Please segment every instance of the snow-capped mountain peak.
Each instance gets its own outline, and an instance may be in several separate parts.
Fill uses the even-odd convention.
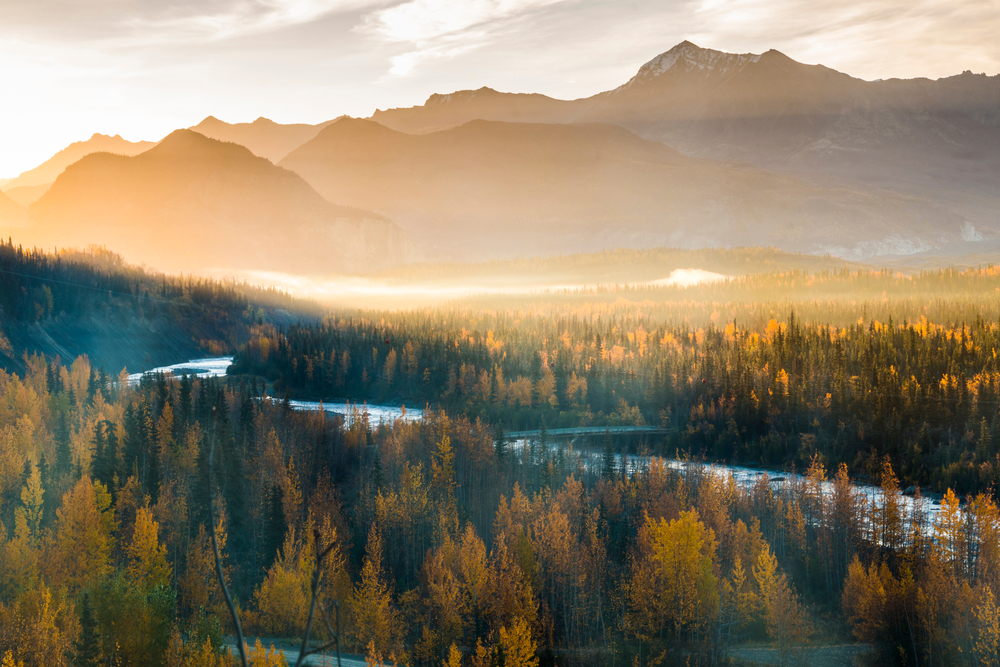
[[[759,54],[732,54],[715,50],[702,48],[686,40],[659,55],[643,65],[635,76],[620,88],[627,88],[638,83],[645,83],[667,72],[690,72],[696,69],[707,76],[711,74],[721,75],[740,69],[749,63],[756,62],[761,58]]]

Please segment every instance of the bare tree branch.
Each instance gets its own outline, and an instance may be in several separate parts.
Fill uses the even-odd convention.
[[[333,633],[327,618],[325,610],[319,600],[319,594],[322,578],[322,567],[323,561],[330,553],[336,544],[332,541],[327,547],[321,550],[320,544],[321,536],[320,532],[314,528],[314,546],[316,553],[316,561],[312,578],[310,607],[305,631],[302,641],[298,658],[296,662],[296,667],[301,667],[308,656],[314,654],[326,651],[335,645],[337,649],[338,667],[340,666],[339,636],[339,603],[337,603],[337,631]],[[327,629],[334,635],[334,639],[329,641],[321,646],[313,649],[308,648],[308,643],[315,617],[315,611],[318,604]]]
[[[233,621],[237,638],[237,645],[242,667],[249,667],[246,653],[245,640],[240,621],[233,601],[226,584],[216,532],[216,527],[214,511],[213,493],[211,479],[215,446],[214,427],[214,422],[210,438],[210,448],[208,462],[208,510],[211,527],[211,536],[217,575],[223,595]]]

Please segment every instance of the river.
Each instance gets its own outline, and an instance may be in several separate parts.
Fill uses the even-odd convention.
[[[316,411],[322,407],[325,412],[342,415],[349,426],[366,411],[371,424],[390,423],[398,419],[406,421],[419,421],[423,416],[423,410],[398,406],[344,402],[326,402],[290,400],[290,404],[293,409],[303,411]],[[195,377],[224,377],[233,361],[233,356],[197,359],[186,362],[155,368],[147,372],[129,374],[129,383],[136,383],[145,375],[167,374],[177,376],[189,375]]]
[[[367,410],[370,424],[390,423],[396,420],[419,421],[423,416],[423,410],[398,406],[344,402],[327,402],[290,400],[292,409],[303,411],[315,411],[321,408],[326,412],[343,416],[349,426]],[[701,465],[706,472],[720,479],[731,474],[738,485],[747,487],[753,485],[764,475],[768,475],[774,490],[805,481],[800,474],[776,472],[758,468],[712,463],[694,463],[673,459],[664,459],[667,466],[680,472],[692,465]],[[211,357],[151,369],[146,374],[192,375],[198,377],[224,377],[234,357]],[[911,496],[902,496],[904,511],[910,515],[919,502],[921,508],[931,520],[940,509],[939,501],[931,497],[923,497],[918,500]],[[631,472],[636,472],[648,467],[652,456],[615,454],[616,465]],[[570,446],[565,453],[579,456],[584,467],[599,470],[601,463],[601,452],[588,449],[574,449]],[[883,496],[880,487],[864,484],[854,484],[854,489],[870,503],[881,505]],[[834,486],[832,481],[822,483],[821,491],[825,495],[832,495]],[[527,439],[517,439],[512,443],[515,450],[527,448]],[[144,373],[129,374],[129,382],[138,382]],[[549,443],[549,451],[557,451],[561,445]]]

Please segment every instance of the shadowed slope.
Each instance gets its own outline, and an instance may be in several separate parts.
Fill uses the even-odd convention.
[[[311,273],[376,270],[410,258],[409,242],[396,225],[379,215],[328,203],[295,174],[253,155],[243,146],[215,141],[189,130],[177,130],[151,150],[133,158],[104,154],[88,156],[67,170],[44,197],[30,207],[32,221],[31,240],[63,246],[102,243],[135,261],[172,271],[202,271],[213,268],[231,270],[245,269]]]

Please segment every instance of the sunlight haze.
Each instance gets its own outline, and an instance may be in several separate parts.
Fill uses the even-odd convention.
[[[700,2],[515,0],[373,2],[369,0],[289,0],[186,2],[55,1],[1,0],[0,57],[5,71],[3,121],[0,130],[0,177],[11,178],[45,160],[64,146],[98,132],[133,140],[158,140],[176,128],[191,126],[210,114],[229,122],[252,121],[260,115],[283,123],[324,121],[345,114],[364,117],[381,108],[420,104],[431,94],[484,86],[510,92],[537,92],[568,100],[616,87],[651,58],[683,40],[723,51],[760,53],[774,48],[803,63],[820,63],[863,79],[952,76],[966,70],[996,74],[1000,68],[1000,7],[994,2],[903,1],[705,0]]]

